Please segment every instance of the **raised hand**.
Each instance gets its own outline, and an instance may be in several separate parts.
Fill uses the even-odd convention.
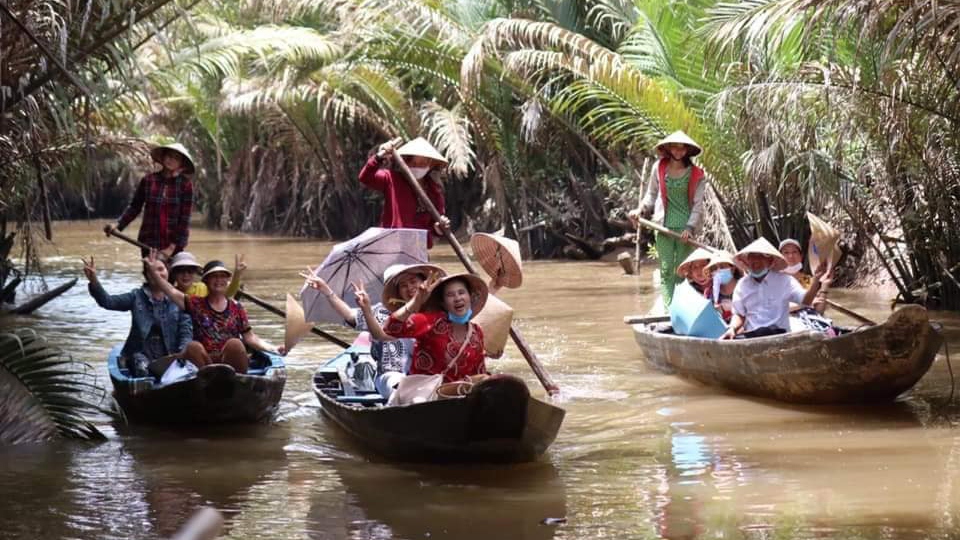
[[[245,254],[236,254],[235,258],[234,275],[239,275],[248,268],[245,262]]]
[[[370,308],[371,304],[370,299],[368,294],[365,290],[363,283],[359,282],[355,282],[351,284],[356,298],[358,307],[363,309]]]
[[[431,271],[426,281],[421,282],[417,289],[416,293],[413,299],[413,303],[417,308],[422,307],[429,297],[434,288],[441,278],[437,272]]]
[[[81,260],[83,263],[83,270],[84,274],[88,281],[93,282],[97,281],[95,262],[92,255],[89,260],[90,261],[83,259],[81,256]]]
[[[305,279],[307,285],[319,291],[326,296],[334,295],[334,292],[324,280],[314,274],[314,270],[308,266],[306,272],[300,272],[299,275]]]

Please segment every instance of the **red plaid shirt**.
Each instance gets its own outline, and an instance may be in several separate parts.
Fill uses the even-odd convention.
[[[187,246],[189,234],[189,224],[192,207],[192,182],[182,174],[170,179],[159,173],[153,173],[142,178],[130,204],[118,221],[118,227],[121,231],[143,211],[143,218],[138,237],[140,241],[159,250],[164,249],[172,243],[176,245],[175,253],[181,251]]]

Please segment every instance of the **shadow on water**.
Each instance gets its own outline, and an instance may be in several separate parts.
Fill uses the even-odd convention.
[[[143,485],[142,496],[148,507],[148,515],[154,531],[161,536],[171,535],[201,506],[217,507],[226,517],[225,535],[230,531],[231,517],[241,511],[251,487],[287,465],[287,455],[284,449],[289,440],[289,432],[285,425],[259,425],[207,426],[190,429],[134,426],[125,428],[124,452],[132,458],[132,466]]]
[[[545,458],[531,463],[512,465],[434,465],[388,462],[366,451],[353,439],[330,421],[322,418],[326,444],[333,448],[327,462],[343,489],[313,493],[305,527],[311,540],[330,540],[346,538],[471,539],[505,538],[514,539],[551,539],[557,531],[557,525],[542,524],[546,518],[565,518],[567,514],[565,488],[556,468]]]
[[[313,497],[307,519],[308,536],[313,540],[352,538],[388,539],[393,538],[487,539],[492,538],[527,539],[549,539],[555,536],[556,526],[542,523],[547,518],[562,518],[566,516],[566,504],[563,485],[552,463],[540,462],[510,466],[479,466],[445,467],[401,464],[373,463],[356,460],[334,460],[333,466],[344,490],[340,494],[322,493]]]

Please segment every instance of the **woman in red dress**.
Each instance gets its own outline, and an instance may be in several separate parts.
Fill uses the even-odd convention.
[[[486,372],[483,333],[481,328],[470,320],[484,307],[488,293],[486,284],[477,276],[467,273],[462,273],[440,278],[434,275],[420,285],[415,296],[402,307],[390,315],[383,327],[387,334],[400,338],[416,338],[410,374],[442,374],[445,382],[452,382]]]
[[[428,230],[428,247],[432,247],[432,235],[442,236],[442,228],[449,228],[449,220],[443,215],[445,211],[445,202],[439,174],[447,166],[448,160],[423,138],[417,138],[394,150],[392,142],[382,144],[377,153],[371,157],[359,173],[359,181],[366,186],[384,194],[384,201],[379,226],[383,228],[414,228]],[[399,158],[405,162],[441,216],[441,220],[438,224],[421,202],[401,171],[393,166],[390,158]]]

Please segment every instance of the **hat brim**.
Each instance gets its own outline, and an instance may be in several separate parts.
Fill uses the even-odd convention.
[[[410,265],[395,275],[391,276],[385,281],[381,295],[381,303],[391,311],[400,305],[391,301],[407,302],[399,296],[399,279],[402,275],[410,273],[421,274],[426,278],[431,272],[435,273],[441,277],[445,277],[448,273],[442,268],[432,264],[422,264]]]
[[[781,254],[774,255],[774,254],[762,251],[750,251],[746,252],[740,252],[734,257],[734,261],[743,268],[748,269],[750,268],[745,258],[750,254],[755,254],[767,256],[773,258],[774,262],[770,269],[776,271],[783,271],[788,265],[786,260]]]
[[[231,271],[225,267],[221,266],[216,266],[202,273],[201,280],[205,280],[205,279],[213,274],[218,273],[226,273],[228,277],[232,277],[232,271]]]
[[[488,288],[485,282],[478,276],[468,273],[461,273],[446,276],[437,282],[434,286],[424,307],[424,311],[446,311],[443,305],[442,296],[443,287],[449,282],[458,279],[466,280],[469,284],[471,295],[471,306],[472,314],[471,319],[477,316],[486,304],[488,293]]]
[[[162,165],[163,163],[163,157],[166,152],[173,152],[181,156],[181,157],[184,162],[184,172],[188,174],[193,174],[195,171],[195,166],[191,157],[176,149],[168,146],[160,146],[152,148],[151,152],[151,157],[153,161]]]
[[[515,241],[485,233],[476,233],[471,238],[471,247],[480,265],[489,276],[498,278],[498,282],[507,288],[516,288],[522,285],[523,278],[522,267],[522,262],[519,257],[519,249],[508,245],[503,240]]]

